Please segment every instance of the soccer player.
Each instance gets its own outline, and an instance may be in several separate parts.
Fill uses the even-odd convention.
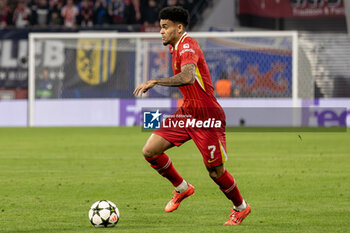
[[[250,212],[251,208],[242,197],[234,179],[230,173],[225,169],[224,164],[227,158],[226,153],[225,120],[225,116],[223,110],[215,98],[210,75],[203,53],[196,41],[187,35],[186,28],[188,24],[189,18],[188,12],[180,7],[168,7],[161,10],[159,15],[160,21],[162,41],[165,46],[168,45],[172,56],[172,66],[175,76],[164,78],[152,79],[136,87],[133,94],[140,96],[156,85],[178,87],[183,95],[183,105],[177,110],[175,115],[192,116],[192,118],[203,119],[209,116],[216,116],[216,119],[220,119],[222,123],[221,127],[218,129],[211,128],[203,129],[188,127],[168,127],[155,130],[144,146],[142,152],[145,158],[158,173],[169,180],[175,188],[174,195],[165,208],[165,212],[171,212],[177,209],[183,199],[190,196],[194,193],[194,187],[183,179],[174,167],[170,159],[164,152],[168,149],[174,146],[179,146],[192,138],[201,153],[205,164],[210,176],[220,189],[233,204],[232,212],[228,220],[224,225],[239,225]]]

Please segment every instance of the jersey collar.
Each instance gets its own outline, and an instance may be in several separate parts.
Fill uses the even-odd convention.
[[[183,39],[187,37],[187,32],[184,32],[180,39],[178,41],[175,46],[175,50],[177,50],[179,44]]]

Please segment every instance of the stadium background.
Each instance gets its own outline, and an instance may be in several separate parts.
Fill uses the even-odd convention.
[[[144,0],[122,1],[73,1],[71,8],[75,16],[73,20],[64,16],[62,9],[67,8],[65,1],[10,1],[2,0],[0,42],[1,51],[0,68],[0,126],[28,126],[27,104],[28,88],[28,34],[32,32],[58,33],[77,32],[159,32],[159,24],[156,16],[163,6],[180,5],[190,10],[191,18],[189,32],[256,31],[298,31],[299,55],[298,59],[299,65],[298,106],[303,108],[324,107],[344,108],[342,112],[332,109],[339,121],[330,119],[329,125],[341,125],[344,110],[349,109],[349,96],[350,79],[348,71],[350,50],[346,22],[346,4],[342,1],[246,1],[148,1]],[[35,125],[40,126],[119,126],[140,124],[139,116],[142,107],[149,107],[149,100],[136,98],[130,94],[137,83],[134,63],[135,57],[132,40],[106,40],[99,42],[108,56],[101,62],[105,67],[94,73],[88,70],[81,71],[83,66],[76,50],[59,54],[55,46],[40,46],[36,49],[41,54],[36,68],[35,95],[37,109]],[[276,53],[263,55],[259,50],[249,49],[237,52],[224,41],[219,38],[205,41],[201,46],[210,49],[204,50],[211,73],[213,83],[216,87],[225,79],[224,89],[228,89],[228,93],[220,93],[226,90],[216,90],[216,94],[225,108],[245,106],[259,107],[264,98],[270,98],[265,107],[292,107],[288,99],[292,93],[291,57],[284,54],[291,46],[291,41],[280,42],[281,38],[243,38],[244,46],[275,46]],[[158,41],[154,40],[147,43],[144,48],[143,80],[171,75],[170,56]],[[148,97],[160,102],[167,102],[161,107],[175,107],[182,94],[172,88],[157,87],[150,91]],[[270,72],[274,78],[274,86],[264,81]],[[281,74],[285,80],[285,86],[275,78]],[[104,113],[103,109],[113,109],[110,115]],[[75,111],[77,103],[81,109],[80,113]],[[321,121],[311,116],[309,121]],[[81,45],[93,44],[97,42],[86,42]],[[275,126],[269,122],[262,126]],[[257,66],[257,73],[250,67]],[[239,120],[231,124],[239,126]],[[90,116],[79,120],[81,115]],[[105,118],[99,117],[101,110]],[[53,19],[56,12],[58,19]],[[245,76],[256,77],[249,79]],[[227,99],[234,98],[234,102]],[[253,61],[254,56],[259,58]]]
[[[108,5],[92,8],[105,0],[87,1],[93,11],[86,11],[91,18],[84,23],[78,15],[75,23],[66,23],[59,17],[66,0],[28,1],[28,10],[15,10],[18,5],[25,6],[26,0],[0,0],[0,232],[31,232],[36,233],[61,232],[96,232],[88,220],[88,208],[97,200],[108,199],[116,203],[121,213],[121,218],[115,229],[103,229],[109,232],[291,232],[350,232],[350,166],[349,147],[350,135],[347,129],[332,133],[330,127],[320,132],[286,128],[271,132],[260,128],[247,132],[238,130],[234,132],[228,128],[227,139],[228,160],[224,165],[232,172],[245,198],[252,207],[252,214],[236,229],[222,225],[229,215],[230,203],[208,176],[197,148],[191,141],[178,148],[171,149],[168,153],[179,172],[196,187],[196,194],[184,202],[178,210],[171,214],[163,213],[172,189],[171,185],[150,168],[140,152],[150,133],[142,131],[139,125],[142,107],[175,107],[182,101],[179,93],[168,88],[156,88],[145,98],[135,98],[131,93],[137,81],[135,66],[126,61],[134,61],[135,53],[129,50],[132,40],[102,39],[98,41],[82,40],[80,45],[88,47],[94,43],[102,43],[116,49],[104,51],[108,58],[104,71],[92,76],[89,67],[83,66],[75,50],[77,41],[49,40],[37,48],[34,126],[48,127],[28,127],[28,33],[41,32],[55,35],[80,31],[96,33],[135,32],[159,32],[156,16],[161,7],[168,5],[184,5],[191,13],[190,33],[201,32],[272,32],[297,31],[299,39],[299,105],[306,113],[305,126],[343,126],[350,121],[350,84],[349,1],[333,0],[159,0],[122,0],[121,10],[111,18],[108,14]],[[238,113],[245,112],[247,106],[258,107],[248,109],[248,116],[265,120],[265,126],[275,126],[292,114],[286,107],[292,107],[291,88],[290,56],[284,56],[285,50],[290,50],[290,42],[275,38],[244,40],[245,45],[278,45],[280,54],[262,57],[258,51],[247,50],[236,53],[220,39],[203,41],[211,50],[205,53],[215,86],[220,79],[232,86],[228,95],[216,93],[225,109]],[[274,71],[273,67],[283,70],[277,61],[285,57],[284,83],[289,84],[280,92],[274,92],[268,84],[263,90],[240,90],[243,86],[230,71],[239,69],[242,75],[253,58],[257,58],[259,77]],[[168,51],[163,48],[160,40],[149,41],[146,56],[149,62],[144,77],[149,78],[171,74]],[[63,56],[58,49],[63,44],[70,48]],[[233,125],[239,125],[242,119],[229,117]],[[263,84],[250,79],[246,87]],[[81,1],[73,1],[79,12]],[[266,111],[267,117],[262,116],[261,108]],[[236,61],[242,62],[234,67]]]

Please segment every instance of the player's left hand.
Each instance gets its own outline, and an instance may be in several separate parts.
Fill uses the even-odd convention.
[[[141,84],[135,88],[134,92],[132,93],[137,96],[139,96],[137,95],[142,96],[142,94],[146,92],[150,89],[154,87],[156,85],[156,81],[154,80],[150,80],[146,82]]]

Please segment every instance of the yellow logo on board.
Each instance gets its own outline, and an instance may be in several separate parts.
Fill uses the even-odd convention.
[[[107,82],[111,75],[115,71],[116,63],[116,58],[117,50],[116,52],[117,39],[80,39],[77,43],[78,50],[76,54],[76,67],[80,78],[85,82],[91,85],[98,85]]]

